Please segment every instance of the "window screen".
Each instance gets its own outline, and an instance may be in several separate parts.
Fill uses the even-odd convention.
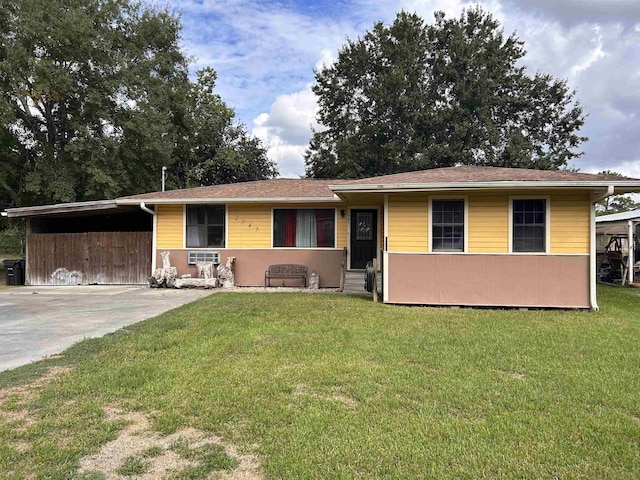
[[[187,216],[186,246],[195,248],[224,247],[225,233],[225,209],[224,205],[193,206],[188,205],[186,210]]]
[[[513,227],[512,252],[546,252],[546,200],[542,199],[513,199]]]
[[[432,200],[432,251],[464,251],[464,200]]]

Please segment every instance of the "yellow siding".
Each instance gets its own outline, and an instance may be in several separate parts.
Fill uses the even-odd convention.
[[[468,252],[473,253],[508,253],[509,220],[509,200],[507,195],[469,195],[468,200]]]
[[[337,208],[337,248],[348,247],[348,216],[340,217],[340,209],[348,210],[345,204],[283,205],[227,205],[227,230],[228,248],[269,248],[271,244],[271,229],[272,208]],[[509,196],[520,196],[520,191],[468,195],[468,253],[507,253],[509,241]],[[590,245],[590,209],[589,196],[587,192],[579,194],[575,193],[555,193],[550,196],[550,252],[554,254],[588,254]],[[388,250],[392,252],[427,252],[429,239],[428,224],[428,196],[424,194],[390,194],[388,205]],[[184,205],[158,205],[157,210],[157,248],[184,248]],[[382,236],[383,226],[380,220],[379,231]]]
[[[551,195],[550,228],[550,238],[551,253],[560,254],[588,254],[590,249],[590,199],[588,193],[582,194],[557,194]]]
[[[347,207],[342,207],[337,210],[337,243],[336,248],[344,248],[348,246],[348,216],[346,215]],[[340,211],[341,209],[345,211],[345,216],[343,217],[340,216]]]
[[[228,248],[271,248],[271,225],[272,211],[270,205],[228,205],[227,210]]]
[[[526,198],[526,194],[520,191],[468,194],[468,253],[508,253],[509,245],[509,225],[511,221],[509,214],[510,197]],[[588,193],[559,192],[549,196],[550,214],[550,254],[588,254],[590,246],[590,201]],[[389,195],[388,212],[388,250],[392,252],[428,252],[428,196],[419,194]]]
[[[157,248],[183,248],[184,228],[184,221],[183,217],[184,205],[157,205]]]
[[[389,195],[388,200],[388,250],[392,252],[428,252],[428,200],[427,196],[417,194],[415,195]]]

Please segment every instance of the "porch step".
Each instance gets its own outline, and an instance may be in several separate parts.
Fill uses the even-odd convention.
[[[345,276],[345,280],[343,292],[345,294],[357,294],[371,296],[373,295],[364,289],[364,271],[348,271]],[[377,281],[379,285],[381,281],[381,274],[379,271],[377,274]]]

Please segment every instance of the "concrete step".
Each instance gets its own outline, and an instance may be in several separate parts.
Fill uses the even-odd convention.
[[[364,289],[364,278],[365,276],[364,271],[352,271],[346,273],[345,278],[343,293],[348,294],[357,294],[371,296],[373,295]],[[378,271],[377,278],[379,284],[381,280],[381,273]]]

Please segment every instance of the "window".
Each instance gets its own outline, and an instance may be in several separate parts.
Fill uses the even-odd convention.
[[[512,248],[513,252],[546,252],[546,199],[514,199],[512,205],[513,209]]]
[[[451,200],[441,200],[433,199],[432,204],[432,251],[464,251],[465,213],[465,201],[461,199]]]
[[[193,206],[189,205],[186,208],[187,219],[186,234],[186,246],[194,248],[220,247],[224,248],[225,238],[225,209],[224,205]]]
[[[320,247],[333,248],[335,244],[335,209],[274,209],[273,242],[273,247]]]

